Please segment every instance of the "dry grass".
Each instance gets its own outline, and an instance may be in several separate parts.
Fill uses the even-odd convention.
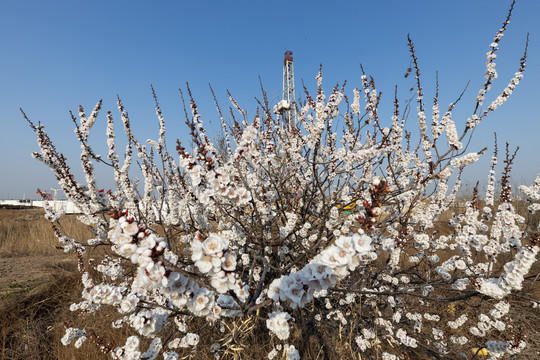
[[[79,350],[71,346],[64,347],[60,342],[66,325],[79,326],[84,323],[87,330],[93,330],[105,343],[109,343],[114,347],[123,345],[130,329],[110,331],[110,323],[119,318],[119,313],[112,309],[92,314],[71,313],[68,304],[79,300],[81,287],[75,259],[69,255],[64,255],[54,248],[57,244],[50,227],[44,218],[42,210],[12,210],[0,209],[0,263],[2,272],[0,279],[0,359],[107,359],[111,357],[102,353],[94,341],[88,340]],[[208,348],[217,338],[230,349],[223,354],[222,359],[263,359],[277,341],[268,337],[264,319],[250,318],[228,320],[226,332],[220,333],[219,326],[201,320],[198,329],[201,339],[195,359],[214,359],[213,354],[199,351]],[[344,327],[329,326],[317,327],[304,322],[312,317],[306,313],[314,309],[304,309],[293,314],[296,320],[290,340],[295,343],[305,359],[359,359],[351,327],[361,326],[361,319]],[[515,298],[511,313],[515,327],[525,330],[528,346],[518,359],[537,359],[540,348],[540,330],[536,326],[540,321],[540,313],[531,309],[527,301]],[[458,302],[453,310],[449,311],[447,303],[431,305],[430,313],[446,314],[452,311],[460,312],[467,311],[470,319],[476,318],[483,308],[474,309]],[[71,216],[61,222],[67,233],[77,238],[86,238],[90,233]],[[436,359],[427,357],[410,352],[409,359]],[[540,295],[540,286],[536,282],[532,291],[535,295]],[[540,273],[540,264],[537,264],[531,273]],[[440,233],[452,231],[441,224]],[[14,267],[12,272],[7,271],[6,266],[15,266],[18,262],[19,268]],[[538,218],[528,219],[537,225]],[[180,356],[189,356],[190,349]],[[99,254],[93,253],[93,257],[99,258]],[[144,341],[141,348],[149,341]]]
[[[75,258],[56,249],[58,241],[55,237],[42,209],[0,209],[0,359],[92,359],[109,358],[100,352],[98,347],[89,340],[82,350],[64,346],[59,342],[65,331],[64,325],[79,323],[78,315],[69,311],[69,305],[80,298],[81,286]],[[91,233],[77,221],[75,216],[70,215],[62,219],[61,224],[66,233],[78,239],[88,238]],[[90,328],[108,327],[110,313],[91,315],[88,324]]]
[[[44,209],[0,209],[0,257],[10,257],[24,255],[54,255],[59,253],[54,247],[58,245],[58,241],[52,232],[50,224],[44,217]],[[85,239],[91,237],[91,232],[77,221],[76,215],[69,215],[62,218],[61,222],[62,226],[66,233],[77,239]]]

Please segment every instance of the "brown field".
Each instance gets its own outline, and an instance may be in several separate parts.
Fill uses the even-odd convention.
[[[81,288],[76,260],[73,255],[67,255],[56,249],[57,242],[48,223],[43,217],[43,211],[38,209],[14,210],[0,209],[0,359],[110,359],[108,355],[103,354],[92,340],[88,340],[79,350],[71,346],[64,347],[60,342],[66,325],[80,326],[85,323],[88,329],[94,329],[103,340],[114,347],[123,345],[128,332],[110,332],[108,324],[119,316],[114,310],[87,315],[69,312],[69,304],[79,299]],[[359,359],[353,337],[343,336],[339,334],[325,334],[315,333],[308,336],[293,333],[293,339],[299,345],[305,359]],[[247,351],[232,352],[221,359],[263,359],[271,348],[267,345],[269,341],[263,321],[245,319],[232,324],[238,330],[218,335],[220,339],[229,336],[233,344],[246,346]],[[540,359],[540,311],[531,308],[527,301],[513,301],[512,314],[515,326],[525,330],[528,346],[516,359]],[[87,238],[88,232],[73,216],[62,219],[62,227],[75,238]],[[215,333],[217,329],[201,322],[201,343],[198,350],[203,350],[207,341],[204,334]],[[213,359],[212,354],[199,354],[193,359]],[[537,283],[533,283],[535,297],[539,299],[540,289]],[[540,267],[537,263],[530,275],[540,273]],[[90,256],[99,258],[100,254],[96,252]],[[456,310],[460,311],[460,304],[456,304]],[[488,358],[476,355],[475,359]],[[252,329],[242,332],[243,327]],[[323,342],[327,351],[322,351]]]

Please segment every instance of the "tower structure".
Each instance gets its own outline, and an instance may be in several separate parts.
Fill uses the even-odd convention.
[[[294,77],[293,58],[291,50],[287,50],[284,54],[283,73],[283,100],[287,102],[289,106],[287,113],[287,120],[290,127],[296,126],[296,115],[295,94]]]
[[[295,93],[294,81],[293,54],[291,50],[287,50],[284,54],[283,69],[283,96],[281,101],[274,107],[274,112],[282,115],[284,123],[289,127],[289,129],[296,126],[296,116]]]

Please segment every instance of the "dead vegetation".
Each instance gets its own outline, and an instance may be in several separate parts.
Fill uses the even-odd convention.
[[[51,230],[51,225],[44,217],[44,213],[43,209],[0,209],[0,257],[26,256],[33,255],[58,255],[60,252],[54,248],[58,245],[58,241]],[[62,226],[66,234],[70,234],[71,237],[83,239],[90,236],[90,231],[79,223],[75,215],[69,215],[62,218]]]

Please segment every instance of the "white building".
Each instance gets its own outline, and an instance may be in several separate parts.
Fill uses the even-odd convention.
[[[77,208],[73,202],[66,200],[35,201],[29,200],[0,200],[0,207],[15,207],[19,208],[28,207],[44,207],[45,201],[56,210],[54,211],[62,211],[67,214],[76,214],[82,212]]]

